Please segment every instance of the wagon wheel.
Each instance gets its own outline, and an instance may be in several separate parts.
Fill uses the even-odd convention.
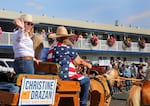
[[[98,92],[97,91],[91,92],[91,90],[89,90],[89,94],[88,97],[89,95],[88,100],[87,106],[99,106],[100,102],[99,104],[100,100],[99,102],[101,94]]]
[[[82,65],[81,65],[77,67],[79,73],[81,73],[83,75],[87,76],[91,78],[93,78],[98,75],[100,75],[98,71],[94,70],[90,70],[90,69]],[[87,106],[95,106],[91,104],[91,91],[89,89],[88,100]]]

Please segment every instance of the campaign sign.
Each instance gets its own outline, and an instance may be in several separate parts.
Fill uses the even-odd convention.
[[[56,89],[57,81],[56,79],[37,79],[23,78],[22,83],[20,97],[19,101],[19,105],[50,105],[50,104],[54,105],[55,93]]]

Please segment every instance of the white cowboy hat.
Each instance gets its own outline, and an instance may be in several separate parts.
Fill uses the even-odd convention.
[[[33,16],[30,14],[24,14],[20,16],[20,20],[21,19],[24,21],[34,23],[34,24],[38,24],[40,22],[37,20],[33,20]]]
[[[59,26],[57,29],[56,33],[51,34],[50,33],[49,38],[53,38],[64,37],[70,37],[76,35],[74,34],[68,34],[68,33],[67,29],[63,26]]]
[[[34,23],[32,17],[32,15],[28,14],[24,14],[20,16],[20,20],[21,19],[24,21]]]

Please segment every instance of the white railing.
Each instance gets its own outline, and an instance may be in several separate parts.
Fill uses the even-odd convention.
[[[8,46],[12,45],[12,34],[14,33],[7,32],[3,32],[2,36],[1,34],[0,37],[0,46]]]
[[[129,48],[127,48],[124,46],[122,41],[116,41],[114,45],[111,47],[110,48],[107,44],[107,40],[99,40],[99,42],[97,46],[92,46],[89,40],[90,39],[80,39],[76,42],[75,43],[75,47],[76,49],[89,50],[99,50],[112,51],[116,51],[131,52],[150,52],[150,43],[146,43],[146,45],[144,49],[140,49],[138,46],[138,43],[137,42],[133,42],[131,43],[131,47]],[[3,33],[0,37],[0,46],[11,46],[12,44],[12,33],[8,32],[3,32]],[[44,42],[44,47],[48,47],[48,43],[45,39],[43,42]]]
[[[133,42],[132,41],[131,46],[130,48],[126,47],[125,46],[123,43],[123,41],[116,41],[114,45],[111,47],[107,45],[107,40],[99,40],[99,42],[97,46],[92,46],[92,45],[88,39],[80,39],[82,40],[78,40],[75,44],[75,48],[77,49],[90,50],[98,50],[113,51],[117,51],[132,52],[150,52],[150,43],[146,43],[146,45],[144,49],[140,49],[137,42]]]

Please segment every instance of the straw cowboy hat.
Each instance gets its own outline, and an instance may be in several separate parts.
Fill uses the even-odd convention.
[[[32,15],[28,14],[24,14],[20,16],[20,20],[21,19],[24,21],[34,23],[32,17]]]
[[[53,38],[64,37],[70,37],[76,35],[74,34],[68,34],[68,33],[67,29],[63,26],[59,26],[57,29],[56,34],[54,34],[54,33],[49,35],[49,38]]]
[[[24,21],[31,22],[32,23],[33,22],[32,15],[28,14],[24,14],[20,16],[20,20],[21,19]]]

